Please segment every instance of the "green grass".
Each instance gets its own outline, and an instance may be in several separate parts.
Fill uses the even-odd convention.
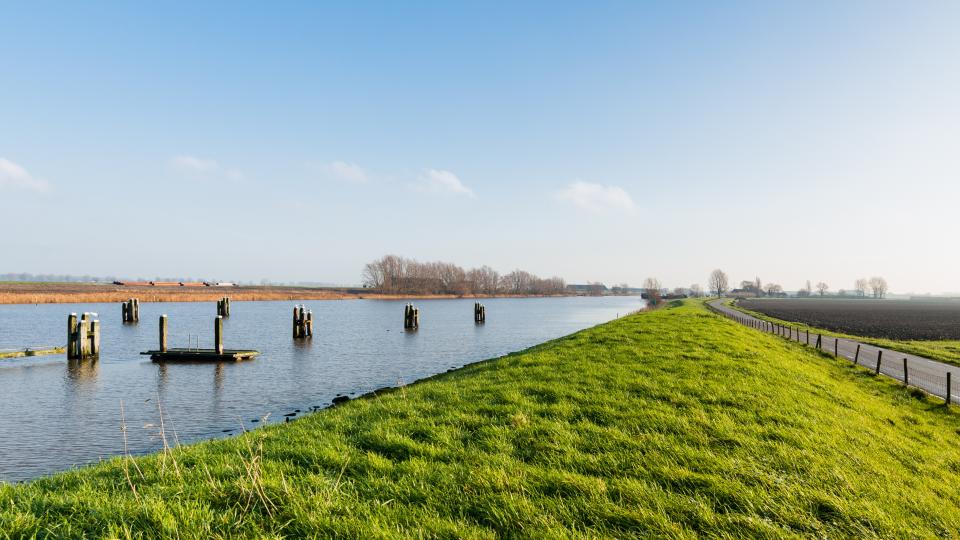
[[[740,311],[764,320],[788,326],[803,331],[808,331],[812,334],[819,333],[828,336],[846,338],[889,349],[925,357],[953,365],[960,366],[960,340],[898,340],[861,336],[832,331],[814,327],[803,323],[784,320],[769,316],[758,311],[750,310],[736,304],[731,300],[724,302]]]
[[[623,318],[523,352],[468,367],[370,399],[356,400],[293,422],[133,460],[121,459],[21,485],[0,486],[0,536],[95,537],[294,537],[331,536],[357,538],[412,536],[493,538],[499,536],[567,537],[638,536],[669,537],[959,537],[960,527],[960,416],[932,399],[839,361],[708,313],[702,303],[692,302]]]

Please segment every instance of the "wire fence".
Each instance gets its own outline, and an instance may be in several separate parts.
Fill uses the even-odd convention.
[[[952,371],[960,371],[960,368],[925,358],[862,343],[853,340],[815,333],[794,326],[763,320],[730,308],[721,308],[708,301],[707,306],[711,311],[748,327],[814,348],[838,358],[844,358],[877,374],[886,376],[945,400],[946,404],[956,403],[960,396],[960,390],[952,379]]]

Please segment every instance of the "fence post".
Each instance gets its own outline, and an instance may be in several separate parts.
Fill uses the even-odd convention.
[[[818,334],[816,343],[816,347],[818,350],[822,350],[822,334]]]
[[[806,345],[809,346],[810,342],[809,333],[809,329],[807,329],[806,332]]]
[[[838,343],[839,339],[835,337],[835,341],[834,354],[835,357],[838,357]]]
[[[858,342],[854,359],[854,364],[857,365],[858,363],[858,359],[861,346],[860,342],[859,344]]]
[[[905,356],[903,359],[904,382],[905,385],[909,385],[908,370],[908,360]]]
[[[878,355],[877,359],[876,368],[875,367],[876,375],[880,373],[881,362],[883,350],[882,349],[878,351]]]
[[[948,371],[946,374],[946,405],[950,406],[951,402],[951,372]]]

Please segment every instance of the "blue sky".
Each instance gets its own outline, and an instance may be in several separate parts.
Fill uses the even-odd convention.
[[[955,253],[960,147],[960,4],[945,2],[565,3],[156,3],[30,3],[0,4],[0,194],[7,233],[0,237],[0,272],[21,272],[357,282],[363,263],[386,253],[563,276],[569,281],[630,282],[654,275],[671,287],[705,282],[710,269],[724,267],[735,281],[759,276],[793,290],[809,279],[848,289],[859,276],[884,275],[894,291],[960,291],[950,274],[960,261]]]

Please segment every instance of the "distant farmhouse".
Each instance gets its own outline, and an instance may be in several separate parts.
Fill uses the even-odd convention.
[[[607,294],[610,292],[607,286],[601,283],[594,283],[592,284],[568,284],[566,290],[579,296],[599,296]]]

